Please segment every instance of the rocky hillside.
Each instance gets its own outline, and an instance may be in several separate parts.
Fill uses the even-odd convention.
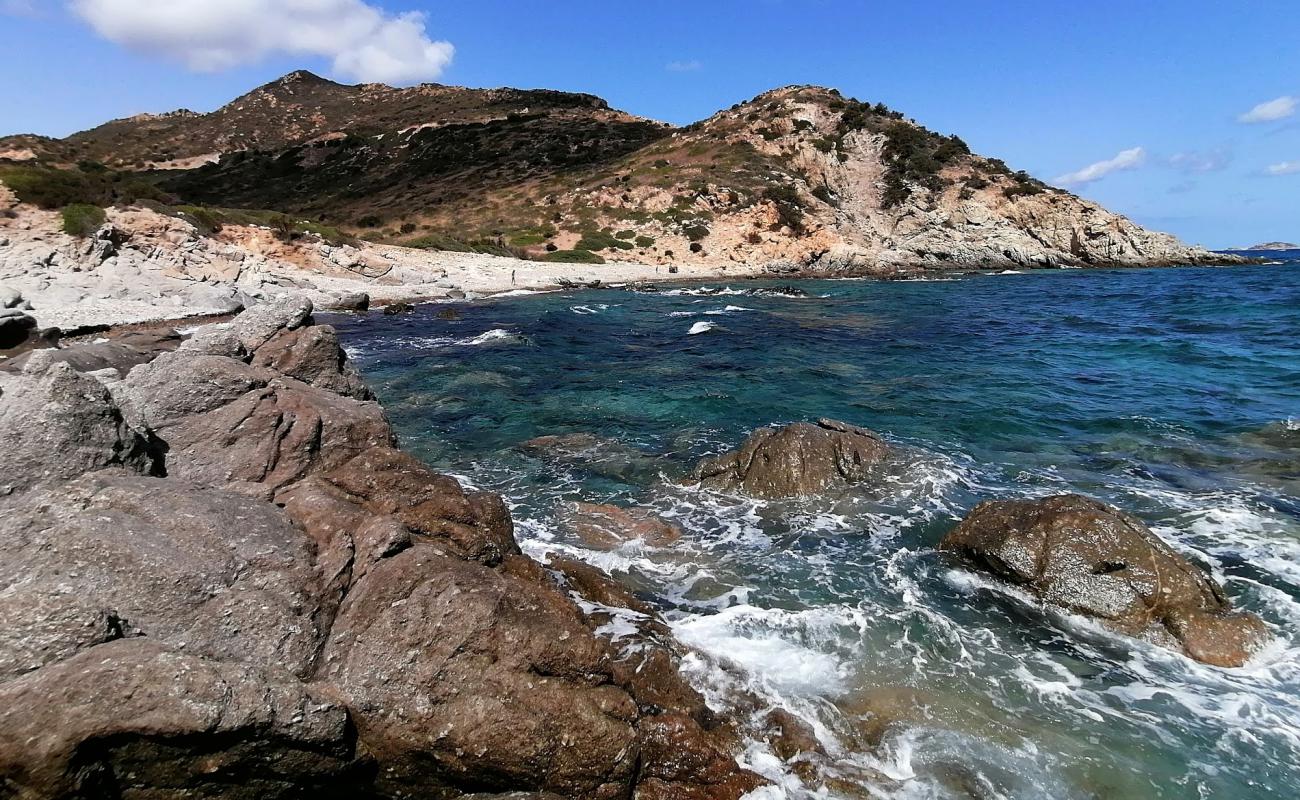
[[[23,136],[0,140],[0,157],[57,166],[94,162],[146,176],[164,197],[202,206],[281,210],[387,243],[438,248],[461,242],[489,242],[534,257],[721,265],[738,262],[790,269],[882,271],[918,268],[983,268],[1211,263],[1232,260],[1151,231],[992,159],[973,154],[961,139],[934,133],[882,105],[864,103],[817,86],[776,89],[681,130],[613,110],[596,97],[559,92],[423,87],[346,86],[296,72],[209,114],[182,112],[117,121],[59,142]]]

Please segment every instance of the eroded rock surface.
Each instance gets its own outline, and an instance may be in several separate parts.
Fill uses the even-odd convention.
[[[1111,629],[1179,651],[1198,661],[1225,667],[1241,666],[1268,638],[1267,626],[1253,614],[1234,611],[1221,586],[1204,571],[1175,552],[1140,521],[1098,501],[1076,495],[1063,495],[1039,500],[986,502],[979,505],[942,541],[941,548],[961,554],[979,566],[1026,589],[1046,602],[1098,620]]]
[[[774,499],[811,496],[833,491],[841,491],[865,480],[873,468],[889,456],[890,448],[879,436],[869,430],[833,420],[821,419],[816,424],[797,423],[780,428],[765,428],[757,430],[736,450],[703,460],[696,468],[694,477],[705,488],[746,494],[754,497]]]
[[[520,553],[506,506],[497,495],[467,490],[396,449],[392,430],[328,330],[312,326],[310,305],[289,299],[260,306],[229,325],[204,328],[178,347],[133,348],[128,361],[92,378],[75,370],[105,355],[31,357],[19,370],[0,373],[0,477],[8,487],[0,504],[0,795],[23,797],[455,797],[470,796],[734,800],[761,782],[736,764],[737,733],[717,719],[676,669],[685,652],[655,613],[590,566],[545,568]],[[611,636],[611,618],[634,621]]]

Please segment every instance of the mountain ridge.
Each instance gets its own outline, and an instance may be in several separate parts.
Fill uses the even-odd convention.
[[[683,128],[618,111],[594,95],[547,90],[479,89],[428,84],[401,90],[377,84],[342,85],[303,70],[255,88],[210,114],[180,112],[114,121],[63,140],[15,137],[0,138],[0,155],[29,151],[27,162],[65,166],[92,161],[146,174],[185,203],[222,207],[275,209],[334,225],[385,243],[438,247],[450,238],[494,241],[530,257],[635,260],[651,263],[765,263],[776,269],[891,271],[907,268],[1039,267],[1208,263],[1232,260],[1147,230],[1099,206],[971,151],[959,137],[936,134],[884,105],[864,103],[824,87],[797,85],[775,88]]]

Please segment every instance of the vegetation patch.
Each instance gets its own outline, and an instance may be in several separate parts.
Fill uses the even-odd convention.
[[[602,264],[606,263],[604,258],[597,254],[586,250],[576,249],[572,250],[556,251],[547,254],[540,259],[547,262],[558,263]]]
[[[70,235],[83,238],[93,235],[106,221],[106,215],[104,210],[98,206],[79,203],[73,203],[64,208],[62,214],[62,227],[64,232]]]
[[[583,233],[581,238],[575,246],[575,251],[584,251],[595,252],[607,249],[617,249],[630,250],[636,246],[632,243],[618,238],[607,231],[588,231]]]
[[[797,190],[791,185],[769,186],[762,195],[765,200],[774,204],[778,215],[778,221],[772,226],[775,231],[783,227],[787,227],[797,235],[804,233],[804,213]]]

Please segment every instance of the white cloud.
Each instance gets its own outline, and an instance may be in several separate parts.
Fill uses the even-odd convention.
[[[198,71],[215,71],[246,65],[275,54],[320,56],[332,59],[334,74],[355,81],[410,84],[437,78],[454,57],[454,47],[448,42],[429,39],[423,13],[390,14],[362,0],[104,0],[69,0],[70,8],[102,37],[136,51],[177,60]]]
[[[1283,161],[1267,167],[1266,171],[1269,175],[1278,176],[1296,174],[1300,174],[1300,161]]]
[[[1086,184],[1099,180],[1114,172],[1136,169],[1144,164],[1146,160],[1146,151],[1141,147],[1136,147],[1119,152],[1114,158],[1091,164],[1081,169],[1056,178],[1057,183],[1065,186]]]
[[[699,60],[680,60],[669,62],[665,68],[671,72],[688,72],[699,71],[704,66]]]
[[[1181,171],[1188,173],[1207,173],[1221,170],[1227,167],[1233,158],[1231,152],[1223,148],[1219,148],[1211,151],[1190,151],[1175,154],[1168,159],[1169,165]]]
[[[1292,116],[1296,111],[1300,101],[1296,96],[1283,96],[1272,100],[1258,104],[1254,108],[1238,117],[1238,121],[1244,123],[1256,123],[1280,120]]]

